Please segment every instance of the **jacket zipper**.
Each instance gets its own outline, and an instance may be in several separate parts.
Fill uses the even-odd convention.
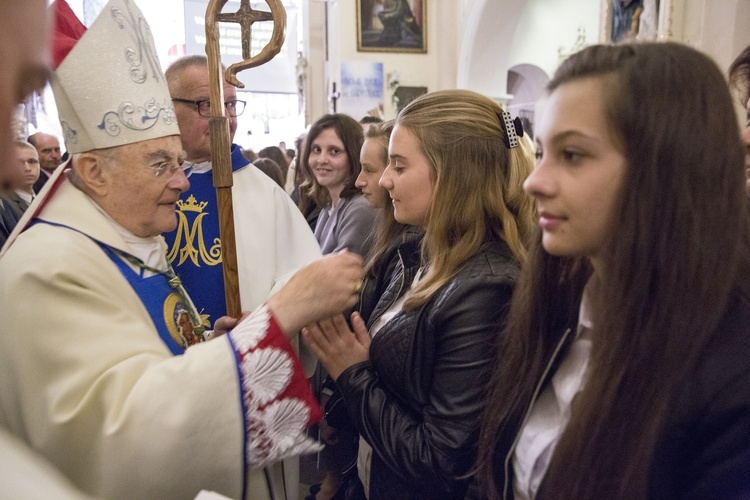
[[[508,453],[505,458],[504,465],[504,475],[503,500],[507,500],[509,481],[509,469],[513,454],[520,438],[523,428],[528,419],[541,390],[543,384],[547,377],[552,366],[571,331],[571,328],[567,328],[557,345],[536,386],[529,404],[525,413],[517,434]]]
[[[369,323],[373,324],[381,317],[384,312],[388,311],[401,295],[401,291],[403,290],[405,282],[405,276],[406,270],[400,247],[397,251],[402,270],[400,279],[401,277],[399,288],[393,299],[389,302],[387,307],[381,309],[382,312],[377,316],[371,316]]]

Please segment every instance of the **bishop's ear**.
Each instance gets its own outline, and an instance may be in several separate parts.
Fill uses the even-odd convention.
[[[88,153],[82,153],[75,159],[73,168],[75,173],[76,180],[75,184],[86,193],[95,198],[101,198],[106,196],[109,192],[111,184],[111,160],[99,154],[87,152]]]

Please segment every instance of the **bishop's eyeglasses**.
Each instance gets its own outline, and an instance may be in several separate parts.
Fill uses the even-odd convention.
[[[207,99],[203,100],[193,100],[178,98],[172,98],[172,102],[179,102],[196,106],[200,116],[205,117],[210,117],[210,100]],[[243,113],[246,105],[246,101],[235,99],[225,101],[224,105],[227,113],[230,117],[237,117]]]

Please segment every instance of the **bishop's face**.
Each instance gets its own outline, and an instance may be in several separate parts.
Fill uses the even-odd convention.
[[[114,155],[103,168],[105,169],[106,194],[99,202],[103,209],[119,224],[137,236],[142,237],[150,237],[174,230],[177,224],[175,209],[181,193],[185,192],[189,187],[189,182],[181,167],[182,159],[182,145],[178,136],[169,136],[114,148]]]

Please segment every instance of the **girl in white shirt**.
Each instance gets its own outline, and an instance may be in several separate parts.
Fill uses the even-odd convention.
[[[750,227],[745,207],[743,155],[733,104],[721,72],[709,58],[684,45],[662,43],[588,47],[563,63],[548,86],[545,110],[536,124],[537,165],[523,187],[536,200],[540,226],[514,297],[481,431],[477,496],[484,498],[746,498],[750,496],[750,298]]]

